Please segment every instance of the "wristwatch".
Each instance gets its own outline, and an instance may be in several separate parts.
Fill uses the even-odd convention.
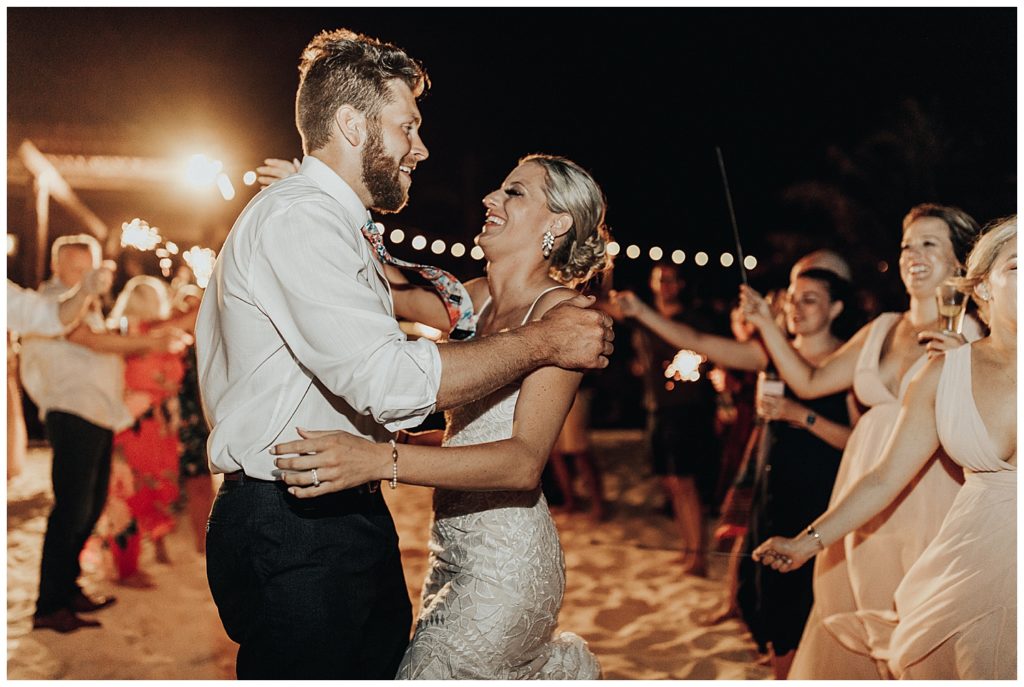
[[[807,417],[806,415],[805,422],[808,428],[815,424],[817,418],[815,412],[808,412]]]

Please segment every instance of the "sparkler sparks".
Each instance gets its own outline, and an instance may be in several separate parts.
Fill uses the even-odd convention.
[[[671,362],[667,367],[664,374],[666,378],[682,381],[696,381],[700,379],[699,367],[706,359],[703,355],[687,349],[681,349],[676,353]]]
[[[153,250],[162,240],[158,228],[150,226],[146,221],[139,218],[134,218],[129,222],[122,223],[122,231],[120,243],[122,247],[133,247],[143,251]]]
[[[194,246],[182,254],[183,259],[195,275],[197,284],[201,288],[206,288],[213,271],[216,258],[216,253],[212,250],[208,248],[201,248],[198,246]]]

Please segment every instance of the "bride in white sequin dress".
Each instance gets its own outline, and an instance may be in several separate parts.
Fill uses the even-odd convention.
[[[430,536],[430,567],[423,587],[421,613],[396,677],[407,679],[598,679],[601,667],[581,637],[569,632],[555,633],[565,586],[565,564],[557,532],[539,485],[540,474],[572,403],[581,374],[557,368],[541,368],[521,381],[448,413],[443,446],[400,445],[399,482],[435,486],[434,519]],[[577,293],[571,287],[607,266],[604,196],[590,175],[571,161],[552,156],[529,156],[520,161],[499,189],[485,197],[486,220],[477,241],[487,260],[487,277],[465,284],[477,308],[476,337],[523,326]],[[381,447],[343,433],[306,433],[310,440],[282,445],[277,454],[316,451],[316,456],[303,458],[302,469],[317,467],[321,475],[346,475],[338,488],[391,475],[391,447],[387,445],[387,462],[381,466]],[[424,322],[448,322],[447,314],[420,291],[413,299],[399,287],[394,290],[396,314]],[[431,312],[423,312],[424,299],[430,304]]]

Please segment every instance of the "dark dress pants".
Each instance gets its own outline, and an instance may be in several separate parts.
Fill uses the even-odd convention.
[[[411,613],[393,520],[380,493],[370,494],[363,488],[302,500],[288,495],[284,484],[246,479],[224,482],[213,505],[207,529],[207,574],[212,593],[228,636],[240,645],[236,668],[239,679],[393,679],[410,638]]]
[[[51,410],[45,417],[47,435],[53,450],[52,479],[54,494],[54,505],[49,517],[43,546],[37,615],[46,615],[70,606],[72,598],[78,589],[77,580],[80,573],[79,555],[104,508],[109,486],[113,432],[93,424],[76,415]]]

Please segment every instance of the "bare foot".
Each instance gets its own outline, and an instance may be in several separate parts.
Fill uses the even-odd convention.
[[[705,613],[696,616],[697,623],[703,626],[709,626],[718,624],[734,618],[738,618],[740,614],[737,606],[729,601],[724,601]]]
[[[116,580],[116,584],[121,586],[139,589],[152,589],[156,587],[155,583],[152,579],[149,574],[141,570],[138,570],[134,573],[126,578]]]

